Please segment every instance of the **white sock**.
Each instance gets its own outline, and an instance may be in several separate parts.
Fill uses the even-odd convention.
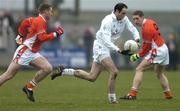
[[[137,88],[133,86],[134,87],[130,88],[136,91],[138,91],[138,89]]]
[[[34,87],[38,85],[37,84],[35,81],[31,80],[30,82]]]
[[[171,90],[170,89],[169,87],[166,87],[163,92],[167,92]]]
[[[73,76],[75,71],[74,69],[64,69],[62,73],[62,75],[66,75]]]
[[[33,80],[32,80],[28,83],[29,85],[29,83],[33,85],[33,87],[37,86],[37,83]],[[32,88],[26,87],[30,90],[34,90]]]
[[[114,93],[110,94],[109,92],[108,96],[109,102],[115,102],[116,100],[116,94]]]

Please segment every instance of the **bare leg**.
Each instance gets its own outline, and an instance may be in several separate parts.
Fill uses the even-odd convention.
[[[34,78],[31,80],[34,81],[36,83],[38,83],[42,80],[49,74],[52,72],[52,65],[42,56],[40,57],[39,57],[30,63],[32,64],[32,65],[40,69],[36,74]]]
[[[120,99],[125,99],[132,100],[136,99],[137,93],[137,91],[142,81],[143,77],[143,72],[147,69],[152,67],[154,65],[148,61],[144,59],[143,59],[139,65],[137,66],[135,74],[133,81],[133,83],[132,87],[130,91],[127,95],[120,97]]]
[[[74,75],[75,77],[87,80],[93,82],[95,81],[100,74],[101,70],[101,67],[103,67],[99,64],[95,62],[93,62],[91,69],[91,71],[89,73],[85,71],[81,70],[75,70]]]
[[[115,82],[118,72],[118,70],[114,64],[111,58],[109,57],[108,57],[102,60],[103,67],[104,65],[105,67],[109,72],[110,73],[108,81],[108,92],[112,94],[113,93],[115,93]]]
[[[133,83],[132,88],[136,90],[138,89],[142,81],[143,77],[143,71],[147,69],[152,67],[154,65],[148,61],[144,59],[143,59],[141,63],[137,66],[135,74],[133,81]]]
[[[37,83],[38,83],[42,80],[49,74],[52,72],[52,67],[46,59],[42,56],[35,59],[35,60],[31,62],[31,66],[32,65],[40,69],[36,74],[34,78],[23,87],[23,92],[25,92],[25,95],[26,93],[28,99],[33,102],[35,101],[33,94],[33,90],[32,92],[33,87],[37,85]]]
[[[157,78],[160,80],[162,88],[166,91],[169,91],[170,90],[169,85],[168,79],[166,77],[163,72],[164,66],[159,65],[155,65],[154,69],[157,75]]]
[[[0,87],[2,85],[7,81],[13,78],[17,73],[21,67],[21,65],[17,64],[12,61],[9,66],[7,70],[5,70],[7,71],[3,73],[0,77]]]
[[[115,83],[118,72],[118,70],[114,64],[111,58],[112,57],[108,57],[104,59],[103,59],[101,63],[104,65],[102,66],[106,66],[105,67],[109,72],[110,76],[109,74],[108,85],[108,97],[109,101],[111,104],[115,104],[119,102],[116,100],[115,87]]]
[[[172,98],[172,94],[170,90],[169,83],[167,78],[164,74],[163,72],[164,66],[163,66],[156,64],[154,68],[157,75],[157,77],[160,81],[162,88],[163,88],[166,99],[171,99]]]
[[[111,58],[110,57],[106,57],[108,58],[103,59],[101,63],[106,67],[110,74],[108,84],[108,92],[109,92],[108,96],[110,103],[117,103],[116,99],[115,90],[115,81],[118,71]],[[100,74],[101,70],[101,66],[102,68],[101,64],[99,64],[95,62],[93,62],[91,69],[91,71],[89,73],[85,71],[81,70],[68,69],[64,69],[63,75],[73,75],[78,78],[84,79],[89,81],[94,82]]]
[[[104,58],[101,62],[103,66],[105,66],[107,70],[108,70],[110,74],[108,84],[108,90],[109,94],[108,95],[110,103],[117,103],[116,99],[115,90],[115,81],[118,71],[111,58],[112,57],[106,57],[108,58]],[[85,71],[81,70],[68,69],[64,69],[62,73],[62,75],[71,75],[71,76],[73,75],[78,78],[84,79],[89,81],[94,82],[100,74],[101,70],[101,64],[99,64],[95,62],[93,62],[91,69],[91,71],[89,73]]]
[[[102,60],[102,64],[106,67],[110,74],[108,84],[109,89],[109,93],[115,93],[115,81],[118,71],[113,62],[111,58],[109,57],[106,58]],[[94,82],[97,78],[99,75],[101,71],[101,65],[95,62],[94,61],[90,72],[91,73],[86,72],[82,70],[75,70],[74,75],[75,76],[82,79],[88,80]]]

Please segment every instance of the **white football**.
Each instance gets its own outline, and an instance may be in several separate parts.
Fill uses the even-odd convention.
[[[131,53],[135,52],[139,49],[138,44],[136,41],[132,40],[127,40],[124,45],[124,50],[130,50]]]

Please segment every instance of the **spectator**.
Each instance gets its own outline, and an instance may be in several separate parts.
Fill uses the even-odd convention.
[[[92,52],[93,43],[95,34],[95,31],[93,27],[87,27],[84,31],[83,39],[84,41],[84,46],[86,50],[87,59],[88,67],[89,65],[91,60]]]
[[[1,11],[0,14],[0,50],[7,50],[9,42],[8,44],[8,40],[9,38],[14,36],[14,34],[13,27],[12,27],[14,23],[13,20],[13,19],[10,13],[5,12]]]
[[[169,50],[170,62],[168,66],[168,69],[173,70],[177,70],[178,60],[178,58],[177,45],[174,34],[171,32],[168,34],[168,38],[167,45]]]

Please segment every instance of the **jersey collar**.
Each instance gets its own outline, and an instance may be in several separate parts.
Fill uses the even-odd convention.
[[[39,15],[46,23],[46,19],[40,14]]]
[[[114,20],[120,22],[122,22],[126,17],[126,16],[122,19],[121,20],[117,20],[117,18],[115,14],[114,13],[113,11],[111,14],[111,15],[113,19]]]
[[[147,20],[148,19],[144,19],[142,24],[144,25],[144,24]]]
[[[115,15],[113,11],[111,14],[113,19],[117,20],[116,16]]]

